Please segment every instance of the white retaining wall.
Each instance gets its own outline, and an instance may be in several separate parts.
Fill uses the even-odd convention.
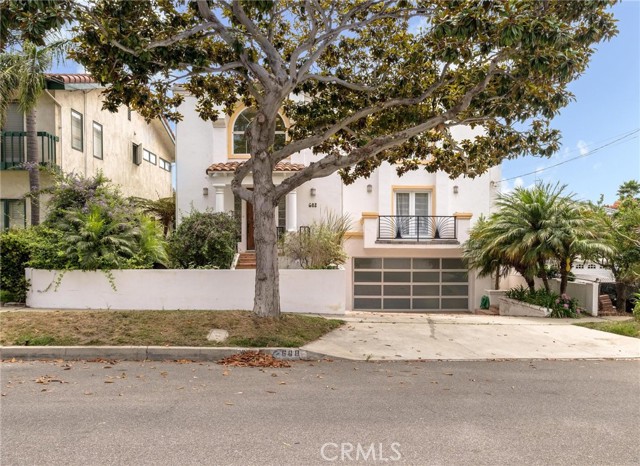
[[[27,296],[27,306],[34,308],[63,309],[159,310],[251,310],[253,306],[255,270],[117,270],[112,272],[115,279],[115,292],[103,272],[67,271],[57,289],[54,282],[59,272],[43,270],[26,269],[26,277],[31,283]],[[280,270],[281,311],[297,313],[344,314],[347,278],[345,270]]]
[[[598,305],[599,283],[590,281],[582,281],[578,279],[567,284],[567,295],[578,300],[580,307],[593,316],[598,316]],[[518,274],[513,274],[501,280],[500,289],[508,289],[520,286],[527,286],[523,277]],[[551,279],[549,282],[551,290],[557,293],[560,292],[560,279]],[[542,280],[535,278],[536,289],[543,287]]]

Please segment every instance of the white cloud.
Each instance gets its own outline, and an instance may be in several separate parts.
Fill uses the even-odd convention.
[[[522,178],[521,177],[517,177],[514,182],[514,186],[515,188],[519,188],[523,186],[524,184],[524,182]]]
[[[576,146],[578,149],[581,156],[582,156],[586,155],[589,151],[589,147],[587,143],[583,140],[579,140],[576,145]]]

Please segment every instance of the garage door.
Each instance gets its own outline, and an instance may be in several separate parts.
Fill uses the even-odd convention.
[[[443,258],[353,258],[353,282],[354,310],[389,311],[468,311],[468,294],[469,290],[467,269],[461,259]]]

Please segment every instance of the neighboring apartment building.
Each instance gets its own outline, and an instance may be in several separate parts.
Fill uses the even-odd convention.
[[[46,88],[37,105],[38,146],[41,163],[60,167],[66,173],[74,173],[90,176],[100,171],[120,187],[124,195],[155,199],[170,196],[172,192],[171,168],[175,158],[175,138],[164,118],[158,118],[148,124],[139,114],[124,107],[114,114],[102,109],[103,99],[101,95],[103,87],[88,74],[48,74],[46,80]],[[25,119],[17,104],[10,104],[0,140],[0,184],[1,228],[25,226],[30,218],[30,206],[23,196],[29,192],[28,172],[20,167],[26,160],[26,144]],[[41,183],[44,188],[51,180],[47,174],[43,174]]]
[[[421,170],[399,177],[394,167],[385,163],[367,179],[361,179],[346,187],[337,174],[312,180],[287,195],[277,208],[277,227],[282,231],[295,231],[323,217],[327,211],[348,214],[352,221],[352,229],[347,235],[345,246],[349,259],[345,265],[350,278],[346,288],[348,309],[379,311],[467,311],[477,308],[481,297],[491,286],[489,278],[479,279],[467,271],[461,259],[463,243],[473,222],[482,214],[489,215],[499,190],[500,166],[473,180],[465,178],[452,180],[443,171],[434,174]],[[238,250],[253,250],[253,222],[251,205],[234,197],[230,187],[230,182],[237,164],[248,158],[244,131],[251,118],[251,109],[240,107],[231,117],[224,115],[215,123],[202,121],[195,110],[195,99],[185,93],[185,100],[180,110],[184,118],[177,126],[176,166],[177,170],[177,199],[178,217],[189,213],[190,209],[234,212],[241,218],[242,232]],[[277,183],[318,158],[308,150],[293,155],[289,161],[279,163],[275,170],[273,182]],[[277,129],[276,138],[285,138],[286,122],[283,118]],[[460,138],[474,135],[466,128],[456,128],[454,135]],[[247,176],[246,185],[251,186],[251,178]]]

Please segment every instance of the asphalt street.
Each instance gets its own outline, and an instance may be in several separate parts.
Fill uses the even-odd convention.
[[[286,369],[228,368],[211,363],[167,362],[3,362],[1,368],[0,459],[2,465],[218,465],[408,464],[415,465],[492,465],[515,464],[628,465],[640,463],[638,440],[640,412],[640,361],[600,361],[391,362],[361,362],[341,361],[299,362]]]

